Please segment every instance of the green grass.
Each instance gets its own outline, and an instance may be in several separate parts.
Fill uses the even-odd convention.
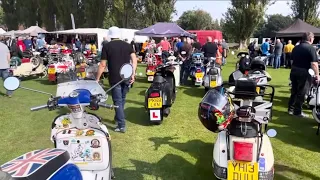
[[[206,130],[197,117],[197,107],[204,93],[204,88],[187,87],[179,88],[176,102],[172,108],[170,116],[164,120],[163,125],[153,126],[149,124],[147,114],[144,109],[144,91],[150,86],[145,77],[138,77],[133,89],[128,93],[126,110],[128,132],[124,134],[112,132],[114,112],[110,110],[102,109],[96,112],[108,126],[112,136],[113,156],[113,162],[117,179],[124,180],[160,179],[165,180],[189,180],[193,179],[210,180],[214,179],[211,166],[213,145],[216,135]],[[276,87],[276,95],[273,110],[273,121],[270,126],[278,131],[277,137],[272,140],[275,157],[276,180],[320,179],[320,153],[319,136],[316,136],[316,122],[312,119],[300,119],[287,115],[286,108],[289,95],[288,80],[289,70],[285,69],[277,70],[269,69],[269,73],[274,77],[270,83]],[[29,111],[30,107],[46,103],[48,96],[18,89],[11,99],[0,96],[1,107],[0,112],[0,135],[1,139],[0,150],[0,164],[31,150],[42,148],[53,147],[49,139],[51,123],[54,117],[58,115],[58,111],[49,112],[45,110],[34,112]],[[36,79],[21,82],[23,86],[54,93],[57,86],[48,84],[45,79]],[[236,60],[232,56],[223,71],[225,81],[234,68]],[[138,71],[144,73],[144,67],[140,66]],[[5,92],[2,87],[0,91]]]

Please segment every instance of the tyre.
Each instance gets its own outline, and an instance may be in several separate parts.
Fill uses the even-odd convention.
[[[41,59],[37,57],[32,57],[30,60],[33,66],[33,69],[35,69],[39,67],[41,62]]]

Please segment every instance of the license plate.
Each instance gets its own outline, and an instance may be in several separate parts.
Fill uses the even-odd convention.
[[[258,95],[260,92],[260,87],[256,87],[256,91]]]
[[[159,98],[148,98],[148,108],[162,108],[162,97],[157,97]]]
[[[155,76],[148,76],[148,81],[153,81],[154,77]]]
[[[48,70],[48,74],[55,74],[56,73],[55,68],[49,68]]]
[[[156,73],[154,72],[147,72],[148,77],[150,75],[154,75]]]
[[[214,88],[215,87],[217,86],[217,81],[211,81],[210,83],[210,87]]]
[[[234,161],[229,161],[228,164],[228,169],[227,180],[258,180],[258,174],[259,170],[258,167],[258,163],[246,162]]]
[[[202,79],[204,75],[203,73],[196,73],[195,76],[197,79]]]

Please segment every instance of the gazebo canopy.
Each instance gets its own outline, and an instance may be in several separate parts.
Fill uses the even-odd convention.
[[[182,36],[186,36],[193,37],[193,34],[190,33],[186,31],[179,26],[175,23],[171,23],[159,22],[161,23],[157,23],[149,27],[143,29],[139,31],[135,32],[135,35],[139,35],[151,37],[171,37]]]
[[[15,32],[15,34],[20,35],[27,35],[34,36],[38,36],[39,33],[46,33],[47,31],[37,26],[32,26],[24,30],[17,32]]]
[[[286,28],[277,32],[276,35],[278,37],[300,37],[304,34],[302,33],[310,32],[314,33],[315,36],[320,36],[320,29],[309,24],[305,22],[300,19],[297,19],[293,24]]]

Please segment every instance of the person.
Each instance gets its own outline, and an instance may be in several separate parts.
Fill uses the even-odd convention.
[[[284,51],[286,58],[286,62],[285,64],[287,68],[291,68],[291,59],[292,59],[291,57],[292,51],[295,46],[293,45],[291,40],[289,40],[287,45],[285,45]]]
[[[270,48],[269,39],[265,39],[265,42],[261,45],[260,49],[263,56],[268,56],[271,54],[269,52]]]
[[[23,38],[22,37],[18,37],[18,39],[17,44],[21,51],[24,52],[26,49],[26,47],[23,41]]]
[[[76,38],[75,45],[75,49],[76,47],[78,52],[82,52],[82,44],[79,38]]]
[[[286,44],[286,43],[283,38],[281,39],[282,47],[281,62],[280,66],[286,67],[286,58],[284,50],[284,48]]]
[[[269,41],[270,49],[269,47],[269,52],[270,54],[268,59],[266,60],[269,62],[265,63],[270,66],[273,66],[274,62],[275,54],[274,55],[275,49],[275,45],[273,41],[273,40],[270,39]]]
[[[142,56],[142,60],[145,61],[146,53],[146,49],[148,44],[148,40],[146,40],[142,45],[141,51],[140,51]]]
[[[179,52],[181,47],[183,46],[184,42],[181,42],[183,41],[179,38],[177,43],[176,44],[177,51]]]
[[[136,54],[137,52],[137,50],[135,44],[135,39],[133,38],[131,42],[130,43],[130,44],[133,49]]]
[[[202,50],[204,53],[204,57],[208,58],[211,57],[216,57],[217,51],[218,53],[218,48],[217,44],[212,42],[212,37],[208,36],[210,37],[207,37],[207,43],[203,45]]]
[[[315,77],[317,82],[319,83],[319,77],[318,60],[315,48],[312,45],[314,39],[314,35],[312,32],[308,32],[303,35],[301,43],[293,48],[291,56],[293,61],[290,76],[291,84],[292,82],[291,94],[288,105],[288,113],[301,117],[308,117],[302,111],[302,106],[304,102],[306,92],[309,87],[311,79],[308,71],[311,67],[315,73]]]
[[[254,57],[255,55],[255,50],[256,40],[253,41],[249,44],[248,49],[250,57]]]
[[[0,43],[0,74],[3,80],[4,81],[8,76],[9,78],[9,72],[11,56],[10,53],[8,46],[1,42]],[[13,92],[14,91],[7,91],[6,94],[6,96],[11,97]],[[11,43],[15,45],[17,49],[15,42]],[[16,40],[12,40],[14,41]]]
[[[275,55],[274,64],[274,69],[279,69],[281,65],[281,60],[283,45],[280,40],[281,39],[277,39],[276,41],[275,48],[275,53],[274,51]]]
[[[102,48],[107,42],[108,44],[108,40],[107,37],[103,37],[103,40],[101,46],[102,44]]]
[[[41,49],[45,47],[46,43],[43,36],[42,38],[40,37],[39,36],[36,42],[37,50]]]
[[[223,54],[223,49],[221,44],[219,45],[218,46],[218,50],[216,54],[216,63],[220,65],[220,66],[223,65],[223,60],[222,59],[223,57],[222,52]]]
[[[32,41],[30,36],[28,36],[24,41],[25,46],[27,50],[32,50]]]
[[[193,51],[197,52],[201,51],[201,45],[198,40],[199,39],[195,39],[193,45],[192,44],[193,48]]]
[[[227,62],[226,60],[229,48],[227,43],[224,38],[223,40],[222,38],[222,43],[221,44],[223,49],[222,60],[224,66]]]
[[[115,109],[115,119],[117,123],[115,130],[116,132],[120,132],[124,133],[126,131],[126,127],[124,109],[126,99],[126,95],[129,90],[130,85],[135,81],[135,77],[137,65],[137,60],[136,55],[133,50],[130,44],[120,40],[121,34],[121,30],[117,27],[114,26],[109,28],[108,37],[110,37],[111,41],[103,46],[101,56],[101,60],[98,71],[97,76],[97,80],[98,82],[107,65],[109,72],[109,84],[112,86],[121,81],[121,78],[119,72],[122,66],[127,63],[130,63],[130,59],[132,61],[133,69],[133,73],[130,81],[125,81],[121,83],[112,89],[112,97],[114,105],[120,107]],[[108,62],[108,65],[105,64]]]
[[[164,37],[164,39],[160,42],[159,46],[163,47],[162,48],[162,59],[164,60],[169,57],[169,52],[172,48],[170,43],[168,41],[166,37]]]
[[[91,47],[90,49],[92,53],[93,54],[97,54],[97,49],[96,45],[94,41],[92,41],[91,44],[90,48]]]
[[[186,85],[188,79],[189,73],[189,68],[190,58],[192,54],[192,52],[191,39],[188,37],[182,47],[180,48],[179,53],[179,57],[182,61],[183,62],[181,66],[180,77],[181,86],[182,85]],[[184,52],[186,53],[183,53]]]

